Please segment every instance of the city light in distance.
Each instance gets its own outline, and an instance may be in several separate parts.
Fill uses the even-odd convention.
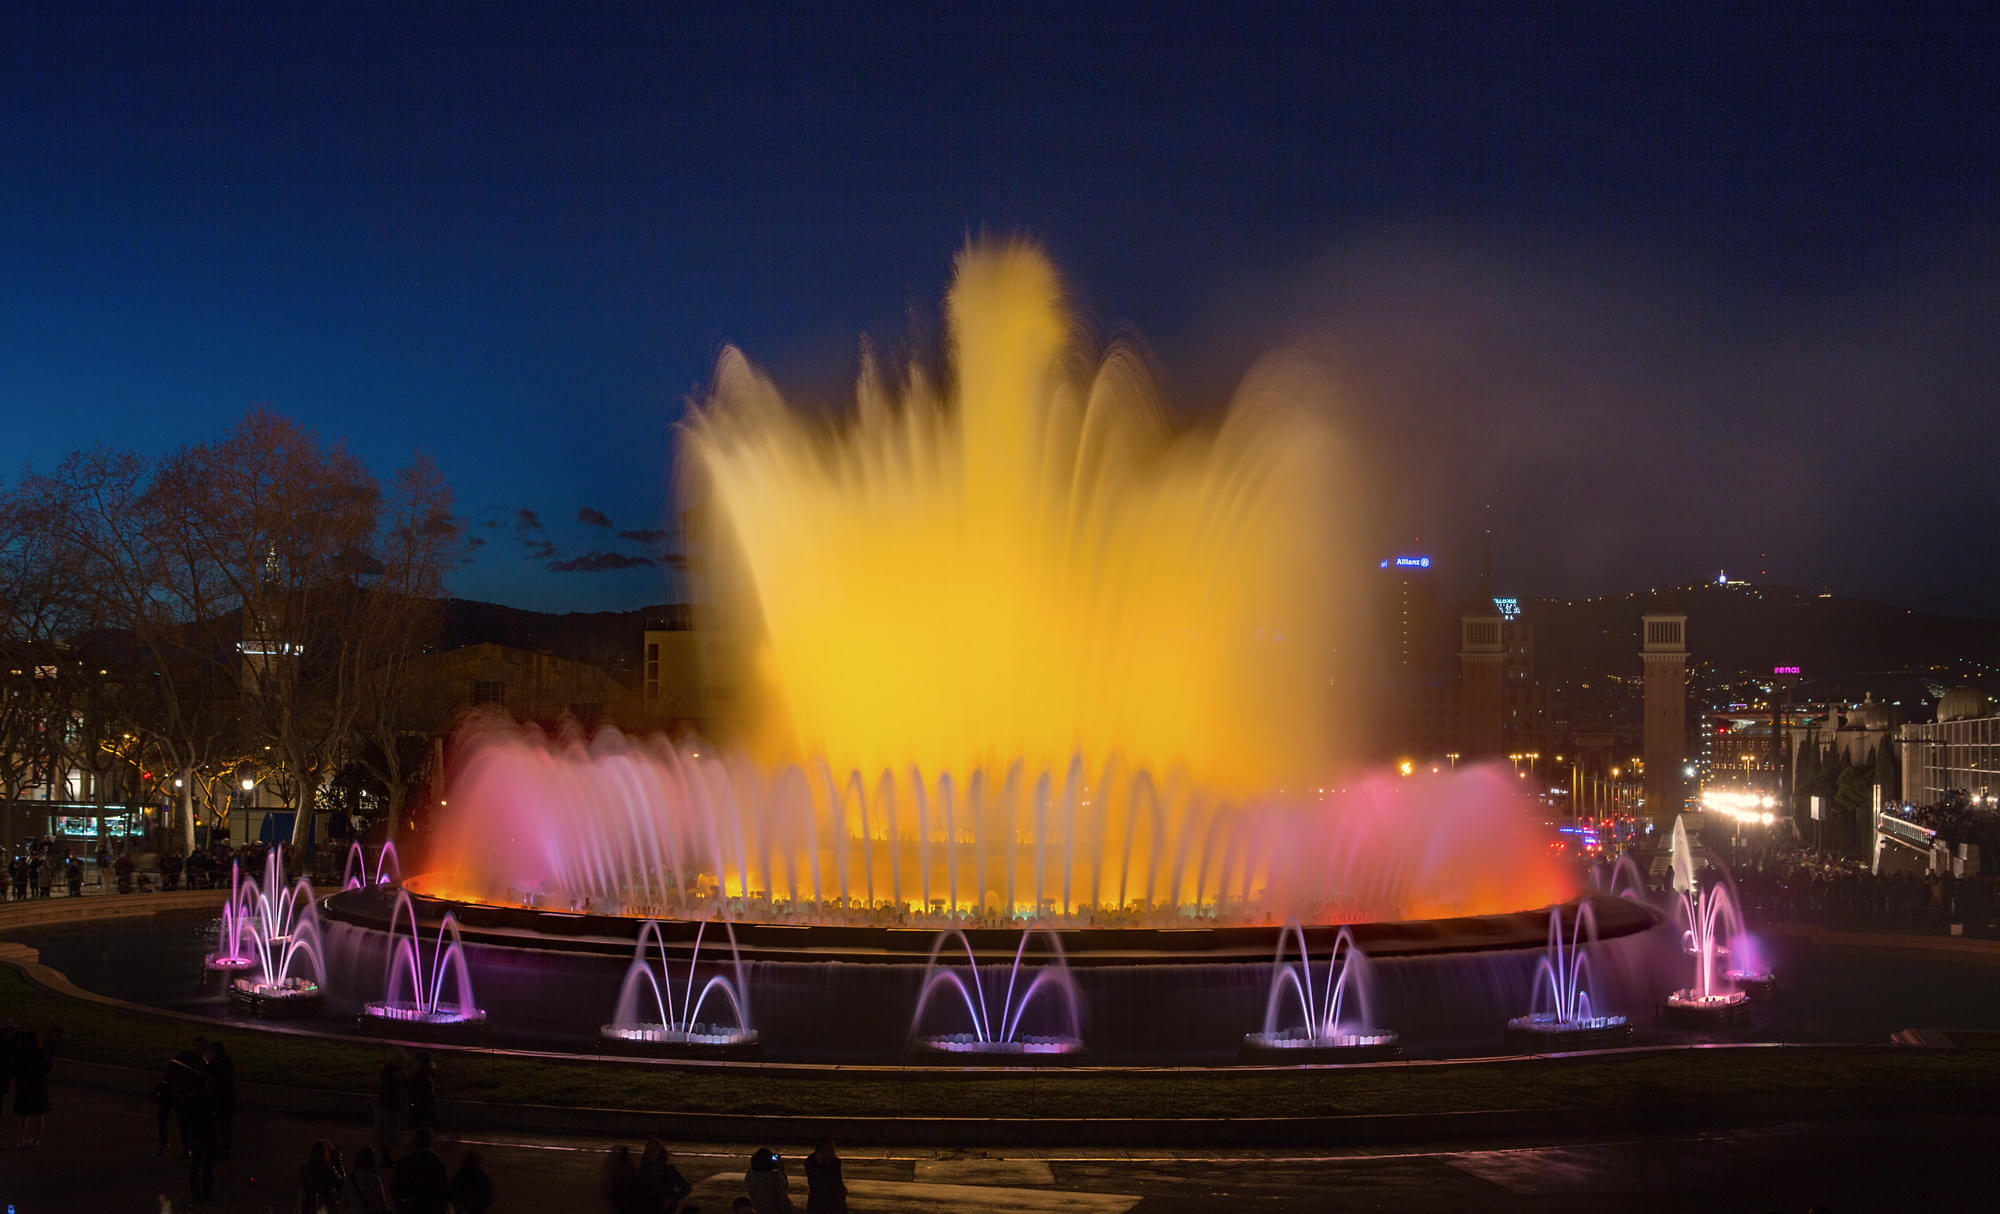
[[[1705,790],[1700,800],[1704,811],[1716,813],[1744,824],[1772,825],[1775,821],[1775,798],[1767,794],[1718,790]]]

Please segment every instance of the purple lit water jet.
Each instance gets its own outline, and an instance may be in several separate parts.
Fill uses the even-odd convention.
[[[222,914],[222,934],[217,951],[204,961],[207,968],[227,972],[257,971],[234,978],[228,986],[229,1001],[261,1015],[292,1015],[311,1010],[321,1002],[325,980],[324,952],[312,888],[304,877],[287,887],[279,849],[273,847],[267,856],[263,883],[244,878],[233,868],[231,894]],[[302,966],[308,973],[294,973],[294,965]]]
[[[397,885],[403,880],[400,860],[393,841],[386,841],[378,851],[372,875],[360,842],[356,841],[350,845],[344,868],[342,890],[378,885]]]
[[[386,972],[384,999],[364,1004],[364,1015],[378,1019],[436,1027],[475,1025],[485,1022],[485,1013],[477,1007],[456,919],[449,911],[442,917],[428,967],[425,962],[413,903],[406,892],[398,891],[391,918],[391,934],[395,941]],[[452,998],[446,999],[446,984],[449,979]],[[399,934],[406,922],[409,935]]]
[[[1324,984],[1316,990],[1303,926],[1295,919],[1287,922],[1280,935],[1262,1029],[1245,1036],[1245,1052],[1253,1055],[1266,1051],[1284,1051],[1288,1059],[1355,1060],[1393,1056],[1400,1053],[1400,1038],[1396,1032],[1375,1027],[1367,956],[1355,943],[1351,932],[1344,926],[1338,933],[1327,964]],[[1281,1012],[1296,1004],[1301,1023],[1280,1029]],[[1288,948],[1295,942],[1299,956],[1287,964]]]
[[[1588,948],[1597,938],[1595,913],[1589,902],[1579,902],[1565,942],[1561,906],[1550,907],[1547,946],[1536,967],[1529,1014],[1509,1020],[1506,1031],[1511,1045],[1535,1050],[1589,1048],[1610,1044],[1630,1036],[1631,1028],[1627,1016],[1601,1013],[1593,1006]]]
[[[622,982],[612,1021],[600,1028],[604,1039],[628,1044],[738,1049],[755,1045],[759,1035],[751,1025],[742,964],[732,925],[724,919],[734,977],[714,973],[696,994],[695,985],[702,941],[709,919],[703,915],[687,964],[686,979],[681,1000],[675,1003],[673,975],[658,921],[648,920],[641,927],[633,959]],[[735,1022],[733,1026],[704,1021],[700,1013],[711,995],[719,995],[728,1005]],[[657,954],[657,970],[649,956],[649,940]]]
[[[954,1054],[989,1056],[1017,1055],[1047,1057],[1074,1055],[1083,1049],[1079,997],[1057,934],[1039,926],[1021,933],[997,1016],[992,1011],[978,961],[966,932],[956,928],[940,933],[934,943],[911,1022],[911,1039],[916,1048]],[[933,996],[948,986],[956,992],[968,1018],[968,1030],[928,1036],[922,1032],[924,1016]],[[1063,1031],[1050,1034],[1023,1033],[1023,1018],[1038,994],[1046,990],[1061,999]],[[1051,950],[1024,988],[1019,986],[1027,945],[1035,935],[1044,938]],[[971,986],[953,969],[939,965],[940,954],[954,936],[964,949]]]

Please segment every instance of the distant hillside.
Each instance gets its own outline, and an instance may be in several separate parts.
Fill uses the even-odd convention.
[[[1888,672],[1931,672],[1942,681],[1988,681],[2000,668],[2000,622],[1956,618],[1870,601],[1773,586],[1728,587],[1707,585],[1673,589],[1670,596],[1686,614],[1689,653],[1723,671],[1766,670],[1779,665],[1799,665],[1809,678],[1842,681]],[[1585,677],[1600,671],[1637,671],[1639,618],[1653,596],[1638,593],[1578,600],[1536,599],[1524,602],[1524,616],[1534,623],[1537,675],[1546,681]]]
[[[533,611],[484,602],[446,599],[438,647],[446,650],[485,641],[589,663],[625,675],[635,674],[639,666],[642,634],[648,620],[664,615],[665,604],[623,612],[577,612],[557,614]]]
[[[1688,615],[1687,635],[1692,656],[1722,671],[1765,670],[1778,665],[1798,665],[1815,684],[1860,685],[1883,673],[1924,674],[1946,683],[1973,682],[2000,692],[2000,622],[1956,618],[1871,601],[1772,586],[1726,587],[1706,585],[1673,589],[1672,598]],[[588,662],[635,678],[645,624],[666,614],[666,604],[622,612],[543,613],[483,602],[447,600],[440,648],[491,642]],[[1535,627],[1537,678],[1555,683],[1588,678],[1604,672],[1637,673],[1639,617],[1653,596],[1636,593],[1577,600],[1525,599],[1524,615]]]

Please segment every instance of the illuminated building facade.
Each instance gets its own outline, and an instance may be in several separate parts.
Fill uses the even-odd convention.
[[[1953,690],[1940,699],[1935,722],[1901,726],[1903,802],[1928,807],[1961,797],[1977,808],[2000,804],[2000,720],[1991,697],[1970,687]]]

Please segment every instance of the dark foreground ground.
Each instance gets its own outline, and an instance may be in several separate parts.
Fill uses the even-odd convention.
[[[1314,1152],[1084,1151],[849,1151],[846,1166],[854,1211],[1040,1211],[1117,1212],[1385,1210],[1434,1211],[1784,1211],[1989,1210],[2000,1207],[2000,1116],[1922,1116],[1780,1124],[1727,1132],[1575,1137],[1545,1142],[1493,1141]],[[13,1147],[19,1123],[8,1117],[0,1160],[0,1211],[157,1214],[162,1194],[185,1211],[186,1176],[179,1160],[154,1158],[153,1110],[142,1098],[58,1085],[47,1132],[36,1150]],[[604,1211],[598,1180],[607,1140],[485,1133],[446,1134],[443,1153],[450,1164],[467,1148],[480,1149],[496,1182],[498,1211]],[[368,1139],[368,1126],[260,1114],[240,1111],[236,1155],[220,1166],[216,1202],[196,1208],[257,1213],[296,1210],[295,1177],[309,1141],[326,1136],[350,1153]],[[703,1211],[725,1211],[739,1193],[747,1149],[692,1144],[675,1152]],[[795,1174],[795,1201],[804,1208],[803,1178]],[[786,1153],[808,1149],[802,1144],[772,1143]]]

